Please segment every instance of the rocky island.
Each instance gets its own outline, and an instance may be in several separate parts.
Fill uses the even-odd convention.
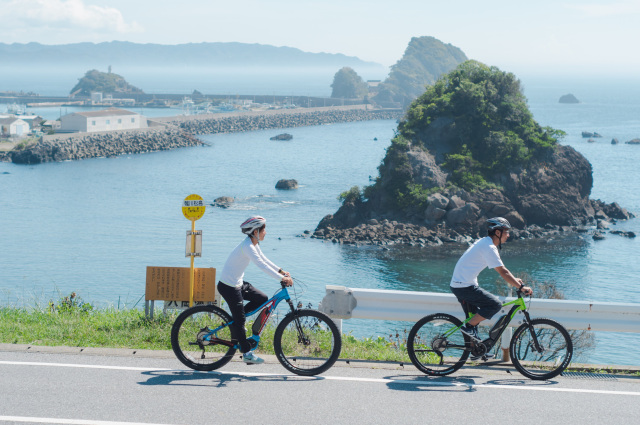
[[[565,94],[559,98],[559,103],[572,104],[580,103],[580,101],[572,94]]]
[[[373,184],[362,189],[354,187],[340,195],[343,204],[337,212],[322,219],[311,237],[342,243],[387,245],[398,243],[427,246],[438,245],[444,242],[467,242],[486,233],[485,219],[495,216],[505,216],[514,227],[511,238],[529,238],[574,231],[586,231],[587,227],[597,223],[628,219],[634,216],[615,203],[609,204],[589,198],[593,182],[591,164],[573,148],[558,143],[565,132],[538,125],[529,110],[518,79],[513,75],[474,61],[468,61],[440,79],[413,103],[403,119],[379,168],[379,175]]]

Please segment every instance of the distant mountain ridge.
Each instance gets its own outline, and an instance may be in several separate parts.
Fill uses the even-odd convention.
[[[134,43],[130,42],[112,41],[113,42],[93,43],[87,42],[59,45],[46,45],[34,42],[24,44],[16,43],[10,44],[0,43],[0,63],[6,65],[47,63],[48,65],[93,64],[97,62],[105,65],[180,65],[178,64],[229,66],[282,66],[295,67],[322,66],[339,68],[346,66],[386,68],[382,65],[374,62],[367,62],[355,57],[341,54],[305,52],[296,48],[234,42],[209,42],[172,45]]]

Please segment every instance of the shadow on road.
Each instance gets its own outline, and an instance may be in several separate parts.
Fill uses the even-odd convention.
[[[389,389],[399,391],[433,391],[450,392],[454,391],[461,392],[472,392],[477,391],[477,388],[484,386],[521,386],[536,387],[553,385],[557,385],[558,381],[534,381],[526,379],[498,379],[486,381],[480,376],[435,377],[408,375],[397,375],[384,377],[391,382],[386,384]]]
[[[238,374],[228,373],[224,373],[213,371],[209,372],[201,371],[174,371],[160,370],[141,373],[150,377],[147,381],[139,382],[140,385],[181,385],[215,387],[225,387],[234,382],[276,382],[324,380],[323,377],[314,376],[310,377],[290,375],[280,375],[266,374],[263,376],[249,376]]]

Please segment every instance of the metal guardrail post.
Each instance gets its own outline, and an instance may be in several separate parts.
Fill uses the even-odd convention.
[[[509,348],[512,336],[513,331],[512,327],[508,327],[504,331],[501,338],[502,356],[502,362],[509,362],[510,360]],[[510,286],[508,292],[508,297],[512,297],[512,289]]]

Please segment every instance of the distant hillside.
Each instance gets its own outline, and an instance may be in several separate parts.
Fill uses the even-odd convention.
[[[61,45],[45,45],[37,43],[21,44],[17,43],[11,44],[0,43],[0,61],[4,65],[45,63],[49,66],[54,65],[86,65],[85,69],[98,66],[117,65],[139,66],[152,65],[215,65],[219,67],[238,66],[305,67],[328,67],[339,68],[344,66],[385,68],[377,63],[363,61],[358,58],[341,54],[311,53],[294,48],[232,42],[228,43],[194,43],[174,45],[144,44],[117,41],[100,43],[81,43]]]
[[[415,99],[424,93],[427,85],[431,85],[441,76],[454,69],[467,59],[466,55],[458,48],[450,44],[446,44],[433,37],[425,36],[412,38],[402,58],[393,66],[387,79],[378,86],[378,93],[373,100],[377,103],[383,105],[397,104],[407,106]]]
[[[74,88],[69,92],[72,94],[90,97],[91,92],[101,92],[106,94],[119,92],[120,93],[143,93],[143,91],[131,85],[121,76],[110,72],[106,73],[95,70],[91,70],[86,72],[85,76],[81,78]]]

